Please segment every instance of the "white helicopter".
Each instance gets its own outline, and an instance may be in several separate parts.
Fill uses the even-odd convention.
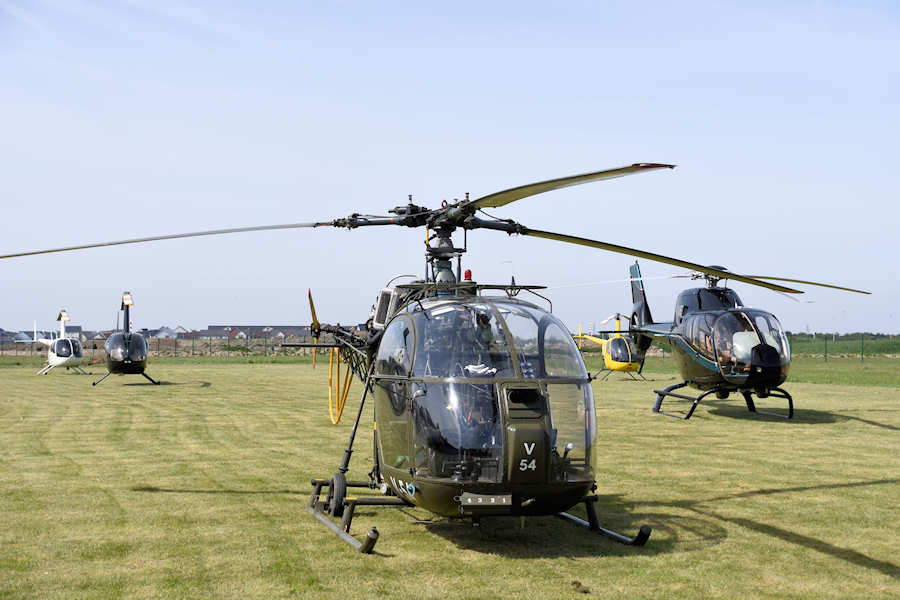
[[[57,319],[60,323],[59,337],[54,339],[38,338],[35,325],[33,342],[42,344],[48,348],[47,363],[35,374],[40,375],[47,375],[54,367],[64,367],[73,369],[77,374],[90,374],[82,368],[83,352],[82,344],[78,339],[66,337],[66,322],[71,320],[64,308],[59,314]]]

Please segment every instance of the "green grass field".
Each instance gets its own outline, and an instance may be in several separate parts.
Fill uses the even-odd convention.
[[[481,526],[433,517],[421,510],[359,510],[353,526],[358,536],[373,524],[382,532],[374,556],[359,555],[305,512],[310,477],[330,475],[336,468],[358,401],[358,384],[340,426],[329,424],[325,368],[314,372],[306,362],[158,360],[148,371],[166,384],[156,387],[137,377],[112,377],[94,389],[88,377],[59,372],[36,378],[32,365],[5,358],[0,371],[0,593],[2,598],[249,598],[519,598],[618,597],[895,598],[900,596],[900,385],[897,360],[858,361],[796,362],[788,385],[798,409],[792,422],[748,414],[741,400],[705,401],[689,423],[650,414],[653,388],[676,382],[670,360],[649,360],[646,373],[652,382],[633,382],[618,375],[595,385],[598,408],[599,511],[605,526],[632,534],[645,522],[655,529],[645,548],[625,547],[553,518],[485,520]],[[366,427],[359,439],[350,475],[361,479],[370,468],[371,438]]]

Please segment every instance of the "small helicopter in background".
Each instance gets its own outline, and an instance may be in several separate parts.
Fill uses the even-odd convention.
[[[645,358],[644,353],[640,353],[636,347],[633,338],[629,335],[622,336],[621,319],[630,320],[627,316],[616,313],[601,321],[600,326],[604,325],[615,318],[615,329],[611,332],[595,332],[599,335],[613,334],[613,338],[602,338],[595,335],[584,334],[579,330],[579,334],[575,335],[574,339],[592,342],[600,346],[604,364],[607,373],[601,378],[601,382],[606,380],[613,372],[622,372],[627,374],[636,381],[635,372],[641,379],[645,379],[641,373]],[[581,349],[581,341],[578,347]]]
[[[106,339],[105,346],[106,363],[108,372],[91,385],[95,386],[112,374],[140,374],[156,386],[161,382],[152,379],[145,371],[148,357],[148,343],[141,333],[131,331],[130,310],[134,303],[131,293],[126,291],[123,295],[120,310],[124,311],[124,318],[123,331],[112,334]]]
[[[45,365],[35,374],[39,375],[46,375],[53,369],[57,367],[63,367],[74,370],[78,374],[90,374],[81,367],[83,360],[83,348],[79,339],[66,337],[66,322],[71,320],[66,310],[61,309],[56,320],[60,322],[60,330],[58,338],[37,338],[37,331],[35,326],[33,342],[42,344],[48,348],[47,360]]]
[[[320,346],[333,347],[363,385],[359,408],[337,471],[330,477],[314,478],[307,510],[346,542],[365,554],[372,552],[379,535],[373,526],[361,542],[349,534],[356,507],[420,507],[436,514],[479,521],[490,516],[556,516],[625,544],[644,545],[652,531],[645,524],[633,538],[600,527],[596,508],[597,424],[591,380],[569,329],[546,309],[517,297],[524,292],[543,302],[542,286],[478,284],[461,264],[469,230],[484,229],[568,243],[665,263],[716,277],[748,282],[786,293],[802,292],[776,284],[637,249],[586,238],[529,228],[512,220],[492,217],[484,211],[563,187],[675,167],[667,164],[638,163],[627,166],[524,185],[469,200],[445,202],[435,210],[409,203],[389,210],[387,215],[354,214],[329,221],[246,227],[166,235],[4,255],[0,259],[88,248],[162,240],[266,230],[329,227],[352,229],[373,226],[425,228],[425,278],[381,289],[364,329],[319,323],[313,310],[312,337],[329,336]],[[364,480],[347,479],[355,439],[368,396],[374,396],[373,466]],[[106,341],[110,372],[136,349],[131,365],[146,360],[146,342],[125,330]],[[588,521],[564,512],[583,503]],[[348,496],[349,487],[372,490],[370,495]],[[457,246],[451,236],[462,228],[464,244]]]
[[[787,378],[791,360],[789,342],[778,319],[767,311],[745,307],[735,290],[716,285],[722,279],[729,279],[726,268],[719,266],[711,267],[726,275],[699,272],[680,276],[706,280],[706,287],[683,290],[676,298],[673,322],[654,322],[651,315],[639,266],[636,260],[630,268],[633,305],[629,333],[642,359],[654,338],[670,342],[683,382],[654,391],[657,395],[653,411],[668,416],[685,420],[690,419],[701,400],[712,394],[722,401],[732,393],[741,393],[749,411],[784,418],[792,418],[794,413],[793,399],[787,391],[779,387]],[[761,399],[770,397],[787,399],[788,407],[786,414],[756,410],[754,395]],[[772,280],[824,287],[863,294],[871,292],[839,286],[795,279],[753,275],[752,280]],[[693,402],[684,415],[663,412],[661,408],[666,396]],[[688,385],[703,392],[695,397],[673,392]],[[743,281],[758,286],[756,281]]]

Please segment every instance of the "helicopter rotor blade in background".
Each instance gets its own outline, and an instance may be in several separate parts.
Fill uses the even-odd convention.
[[[555,179],[524,185],[493,193],[474,200],[463,206],[476,208],[475,209],[500,207],[515,201],[531,196],[571,186],[602,180],[616,178],[636,173],[645,172],[667,168],[672,169],[676,165],[653,163],[637,163],[632,165]]]
[[[861,294],[871,295],[871,292],[845,287],[822,283],[787,278],[766,276],[748,275],[747,277],[758,279],[765,279],[777,281],[782,281],[829,288],[845,291],[853,292]]]
[[[0,255],[0,259],[11,258],[93,248],[174,239],[218,235],[258,231],[292,229],[299,228],[310,228],[333,225],[333,222],[318,222],[316,223],[300,223],[245,227],[214,230],[155,236],[116,241],[79,245],[59,248]]]
[[[545,289],[553,290],[582,287],[586,287],[598,285],[604,285],[618,283],[629,283],[633,281],[645,281],[689,277],[684,275],[669,275],[667,276],[641,277],[639,278],[625,278],[621,279],[587,282],[571,284],[567,284],[556,286],[549,286]]]
[[[708,274],[723,279],[738,281],[782,292],[799,294],[804,292],[793,289],[725,271],[653,253],[614,244],[559,233],[530,229],[526,227],[520,226],[513,231],[525,235],[581,245],[642,258]]]

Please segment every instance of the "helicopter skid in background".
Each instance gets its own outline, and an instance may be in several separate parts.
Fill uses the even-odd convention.
[[[413,506],[408,502],[396,496],[374,496],[346,497],[338,499],[332,498],[332,502],[336,500],[341,502],[341,510],[336,511],[334,507],[329,506],[329,500],[323,501],[319,499],[323,487],[330,487],[331,481],[324,479],[319,478],[311,480],[313,488],[307,510],[343,540],[362,553],[371,554],[379,536],[377,529],[373,526],[368,531],[363,541],[359,541],[349,533],[356,506]],[[373,484],[369,482],[356,481],[346,481],[345,488],[362,488],[373,489]],[[342,516],[341,524],[337,525],[329,517],[329,513]]]
[[[657,395],[656,403],[653,408],[653,412],[674,418],[685,420],[690,419],[701,400],[707,396],[715,394],[721,390],[714,389],[704,392],[695,397],[674,393],[672,391],[687,386],[689,382],[683,382],[668,387],[663,390],[654,390]],[[791,394],[781,388],[771,388],[765,395],[759,397],[770,397],[783,398],[788,401],[788,414],[757,410],[752,396],[754,392],[750,390],[739,390],[745,400],[749,412],[788,419],[793,418],[794,410]],[[665,397],[671,397],[693,401],[686,415],[671,414],[661,411],[662,402]]]
[[[637,372],[638,377],[635,377],[635,373],[628,371],[622,371],[630,376],[632,381],[649,381],[639,372]],[[616,370],[609,369],[601,379],[600,377],[600,383],[605,382]],[[637,378],[640,377],[640,379]]]
[[[145,373],[146,372],[141,371],[140,374],[148,380],[155,385],[160,385],[159,381],[155,380]],[[113,373],[109,371],[100,378],[100,379],[92,383],[93,387],[100,383]],[[87,372],[83,374],[88,374]]]

